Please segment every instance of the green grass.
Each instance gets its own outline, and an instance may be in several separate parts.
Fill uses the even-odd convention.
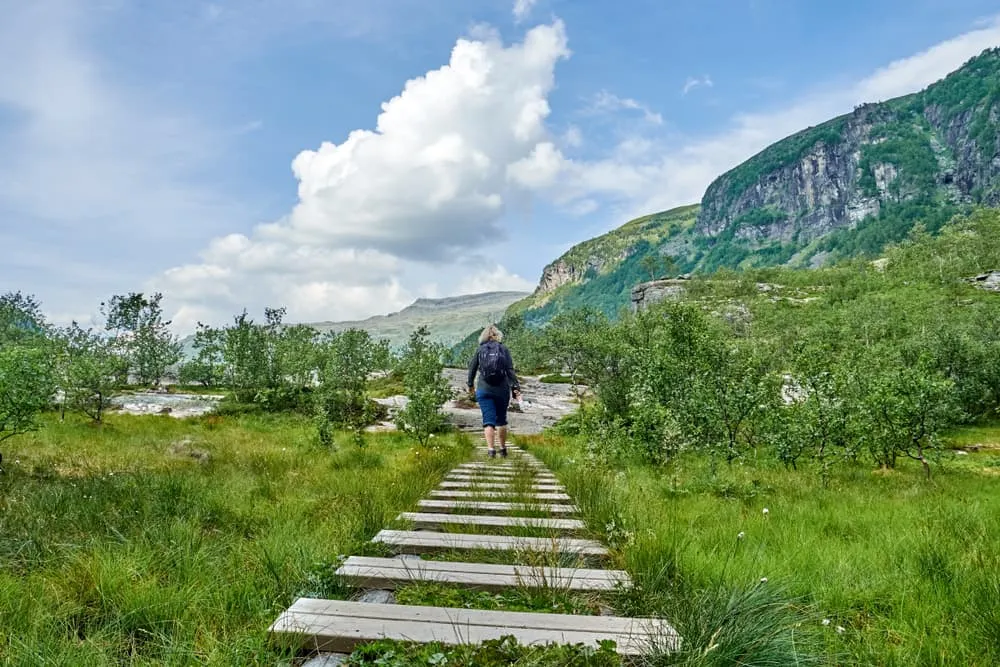
[[[363,553],[367,540],[418,499],[470,450],[468,438],[440,438],[438,448],[419,449],[398,435],[371,436],[360,450],[344,435],[336,452],[317,447],[311,420],[289,416],[206,417],[190,420],[110,415],[102,428],[76,421],[47,420],[42,431],[4,443],[5,471],[0,480],[0,663],[18,665],[289,664],[290,657],[267,645],[266,628],[299,595],[341,598],[349,593],[332,574],[340,555]]]
[[[556,588],[542,589],[518,588],[496,593],[472,590],[435,583],[416,583],[396,590],[396,601],[401,604],[494,610],[535,612],[581,615],[599,615],[601,608],[601,598],[596,595],[586,595]]]
[[[667,467],[631,466],[616,470],[587,469],[576,441],[549,436],[521,441],[558,472],[591,526],[604,526],[605,540],[617,550],[618,564],[631,572],[637,587],[618,596],[616,612],[628,614],[661,613],[675,623],[686,643],[686,649],[663,664],[736,664],[731,652],[743,644],[745,664],[783,664],[764,660],[765,656],[811,656],[822,664],[932,665],[994,665],[1000,660],[1000,476],[990,462],[997,452],[982,452],[944,460],[928,483],[915,465],[886,473],[859,466],[838,468],[826,487],[815,472],[754,465],[722,466],[714,478],[706,461],[696,456],[683,457]],[[952,441],[996,442],[1000,433],[995,427],[951,433]],[[719,644],[711,656],[697,654],[713,643]]]

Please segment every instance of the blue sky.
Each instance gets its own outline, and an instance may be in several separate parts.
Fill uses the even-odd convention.
[[[94,320],[101,299],[128,290],[161,290],[179,331],[189,331],[197,320],[220,323],[245,307],[259,314],[265,305],[287,305],[293,320],[356,318],[397,310],[418,297],[534,287],[543,266],[573,244],[624,223],[630,217],[698,200],[711,179],[779,138],[854,107],[920,89],[988,46],[1000,45],[996,4],[980,0],[815,3],[789,0],[705,0],[694,2],[543,0],[242,0],[143,2],[136,0],[0,0],[0,245],[0,288],[36,293],[54,321]]]

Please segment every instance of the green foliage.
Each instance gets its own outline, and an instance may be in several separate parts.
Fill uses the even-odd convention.
[[[0,296],[0,441],[38,429],[38,414],[50,405],[55,388],[55,370],[52,360],[52,346],[47,338],[49,329],[37,300],[32,296],[16,292],[8,292]]]
[[[50,405],[55,384],[51,365],[46,348],[23,345],[8,345],[0,345],[0,442],[37,429],[39,425],[38,415]]]
[[[448,382],[443,375],[443,365],[441,361],[443,350],[440,346],[430,343],[427,327],[420,327],[412,334],[409,342],[403,353],[398,365],[398,370],[402,374],[407,404],[397,415],[396,423],[401,430],[411,436],[422,446],[426,445],[430,437],[445,426],[445,418],[439,409],[452,396]]]
[[[148,298],[141,293],[130,293],[126,295],[115,295],[106,303],[101,303],[101,309],[106,319],[106,329],[112,332],[120,352],[128,362],[128,371],[139,385],[156,385],[163,377],[167,368],[180,359],[180,345],[177,338],[169,332],[170,321],[164,321],[160,303],[163,295],[157,292]]]
[[[713,470],[708,456],[695,452],[682,453],[667,466],[633,464],[595,468],[580,454],[586,439],[543,436],[531,440],[531,451],[557,472],[588,525],[610,540],[636,585],[615,598],[616,614],[667,617],[683,638],[680,653],[658,657],[654,664],[751,664],[906,665],[929,664],[994,665],[1000,658],[992,603],[1000,588],[1000,499],[995,492],[996,468],[987,468],[1000,445],[1000,429],[993,423],[949,432],[949,440],[981,446],[982,451],[951,458],[930,484],[922,478],[918,462],[900,461],[899,471],[873,471],[869,463],[846,461],[831,468],[826,478],[795,472],[764,456]]]
[[[630,291],[637,283],[672,274],[691,265],[688,257],[663,254],[664,245],[692,229],[699,211],[699,205],[681,207],[635,219],[610,232],[575,246],[553,263],[567,266],[576,274],[577,282],[557,288],[554,292],[533,295],[511,306],[504,317],[523,316],[524,323],[533,328],[541,326],[559,312],[570,311],[583,306],[594,307],[612,317],[630,304]]]
[[[872,142],[864,145],[858,167],[860,175],[858,185],[867,196],[878,197],[889,195],[888,200],[915,197],[923,202],[931,198],[935,191],[939,165],[930,142],[930,129],[925,121],[907,118],[902,120],[883,124],[873,130],[870,138]],[[899,175],[888,184],[888,193],[879,192],[876,182],[874,168],[882,163],[895,166]]]
[[[319,439],[325,446],[333,445],[333,429],[344,428],[352,432],[356,445],[363,445],[363,429],[372,423],[378,414],[377,409],[366,393],[369,376],[376,371],[385,369],[388,358],[383,346],[373,341],[366,331],[353,329],[338,333],[327,334],[320,350],[319,386],[316,393],[317,419]]]
[[[736,218],[730,225],[735,228],[744,227],[765,227],[785,221],[788,217],[786,212],[775,207],[768,206],[757,209],[753,209]]]
[[[83,418],[42,416],[43,429],[9,441],[0,497],[0,637],[3,664],[30,665],[291,665],[294,657],[268,640],[266,629],[298,596],[314,593],[345,599],[349,592],[331,576],[339,554],[354,554],[401,511],[425,495],[450,468],[468,455],[471,444],[448,435],[436,440],[439,446],[417,450],[397,434],[372,435],[372,448],[333,451],[316,448],[311,420],[298,414],[172,419],[107,414],[104,428],[94,429]]]
[[[459,667],[505,667],[509,665],[520,665],[538,667],[616,667],[622,664],[613,642],[602,642],[599,647],[592,647],[581,644],[574,645],[520,646],[514,636],[508,635],[496,640],[489,640],[476,645],[446,646],[439,643],[417,644],[386,641],[375,642],[356,649],[344,664],[352,666],[371,665],[386,667],[442,666]]]
[[[226,344],[226,330],[214,328],[199,322],[194,337],[193,346],[196,351],[195,358],[183,364],[179,371],[179,381],[184,384],[191,384],[198,383],[205,387],[214,387],[223,382],[225,371],[224,355]]]
[[[39,302],[33,295],[26,295],[19,292],[6,292],[0,296],[0,346],[34,342],[45,335],[47,327]]]
[[[888,246],[905,240],[912,230],[919,226],[931,232],[937,232],[962,211],[960,207],[943,203],[931,203],[916,201],[887,202],[882,206],[878,215],[862,221],[853,229],[839,229],[824,237],[817,245],[817,250],[831,253],[835,258],[874,257],[882,253]]]
[[[691,281],[685,301],[663,303],[613,323],[588,310],[558,316],[543,331],[542,346],[550,366],[593,388],[598,403],[572,426],[587,437],[587,451],[594,460],[667,462],[686,450],[706,452],[711,460],[744,461],[766,455],[794,470],[805,460],[826,479],[833,465],[865,460],[883,468],[895,468],[902,457],[919,461],[927,475],[941,454],[940,433],[954,424],[995,414],[1000,406],[997,336],[1000,306],[994,296],[965,285],[964,278],[1000,264],[1000,211],[982,211],[947,227],[935,238],[918,228],[905,242],[889,250],[883,271],[857,261],[821,271],[769,270]],[[807,286],[811,301],[786,298],[787,290],[800,294]],[[762,292],[756,284],[769,281],[770,287]]]
[[[64,407],[81,412],[97,422],[101,422],[104,411],[110,404],[114,392],[121,387],[128,371],[128,360],[121,355],[114,340],[100,335],[89,329],[84,330],[74,321],[71,326],[59,332],[58,337],[60,386],[63,392]]]
[[[995,119],[990,114],[1000,106],[1000,49],[993,48],[970,60],[961,68],[950,74],[942,81],[930,87],[913,100],[912,106],[915,110],[921,107],[933,106],[942,114],[943,120],[950,122],[962,114],[973,113],[973,124],[970,133],[984,159],[993,159],[997,151],[997,129]]]

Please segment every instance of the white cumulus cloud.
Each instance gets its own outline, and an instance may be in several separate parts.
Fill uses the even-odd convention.
[[[564,25],[559,21],[531,29],[520,44],[504,45],[494,33],[479,30],[480,39],[458,39],[447,65],[407,82],[399,95],[384,103],[373,129],[354,130],[341,143],[325,142],[316,150],[304,150],[293,160],[292,171],[298,182],[298,203],[285,218],[257,227],[251,235],[235,234],[215,239],[201,254],[201,263],[171,269],[154,281],[167,295],[178,294],[179,306],[193,313],[210,305],[222,311],[249,302],[288,305],[290,319],[360,317],[401,307],[414,297],[401,277],[421,264],[455,265],[473,251],[502,242],[507,236],[499,221],[512,188],[549,184],[555,177],[551,165],[559,165],[545,123],[550,111],[547,97],[554,85],[555,64],[569,55]],[[499,269],[474,281],[476,285],[507,289],[523,289],[526,282]]]

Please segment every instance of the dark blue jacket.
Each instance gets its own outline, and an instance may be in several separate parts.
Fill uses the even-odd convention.
[[[476,389],[480,391],[487,391],[497,393],[509,393],[512,391],[520,391],[519,383],[515,374],[512,358],[510,353],[506,346],[500,344],[506,363],[506,372],[503,382],[499,385],[492,385],[486,382],[481,374],[476,385]],[[467,386],[472,388],[479,368],[480,353],[483,343],[477,350],[469,365],[468,371]]]

